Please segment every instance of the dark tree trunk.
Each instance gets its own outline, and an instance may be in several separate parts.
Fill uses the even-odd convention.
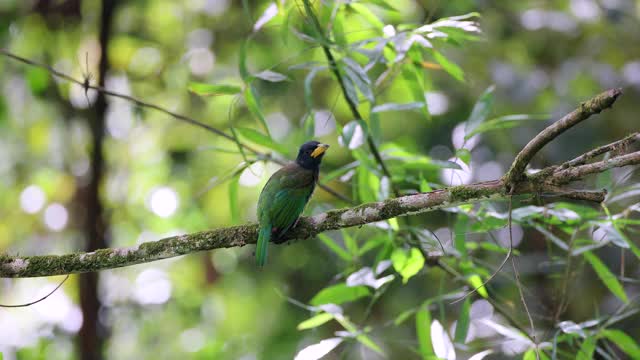
[[[108,225],[103,213],[103,208],[100,197],[100,186],[103,180],[104,166],[103,146],[105,122],[107,105],[104,93],[98,93],[95,105],[95,116],[89,118],[92,137],[92,146],[89,184],[86,190],[86,221],[84,225],[84,230],[86,241],[86,250],[91,251],[108,246],[106,236]],[[85,360],[100,360],[104,358],[103,351],[107,330],[105,326],[99,322],[98,315],[101,305],[98,296],[98,272],[82,274],[79,279],[80,301],[84,321],[79,333],[78,346],[79,358]],[[108,45],[116,0],[103,0],[99,37],[101,52],[98,77],[100,86],[104,86],[108,65]]]

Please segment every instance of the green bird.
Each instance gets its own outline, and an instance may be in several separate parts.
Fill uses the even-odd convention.
[[[305,143],[300,147],[296,161],[283,167],[273,174],[267,182],[260,195],[257,208],[257,215],[259,222],[259,233],[256,251],[256,258],[258,266],[263,266],[266,262],[268,245],[272,237],[276,243],[296,222],[311,197],[318,180],[319,166],[326,150],[330,146],[316,141],[310,141]]]

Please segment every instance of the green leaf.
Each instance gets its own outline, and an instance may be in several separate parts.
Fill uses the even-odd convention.
[[[397,11],[397,9],[390,5],[387,1],[381,0],[367,0],[364,2],[369,3],[378,6],[386,10],[393,11]]]
[[[336,321],[337,321],[350,333],[354,335],[356,339],[364,345],[379,353],[380,354],[384,355],[384,353],[380,347],[376,344],[367,336],[345,317],[343,316],[335,316]]]
[[[240,213],[238,203],[238,199],[239,177],[237,176],[230,180],[229,187],[229,193],[230,211],[231,215],[232,223],[236,224],[240,222]]]
[[[593,355],[596,345],[596,339],[593,337],[587,337],[583,342],[579,350],[578,351],[576,358],[578,360],[591,360],[593,359]]]
[[[242,88],[240,86],[225,84],[211,84],[195,82],[190,82],[188,86],[188,90],[198,95],[203,96],[229,95],[235,95],[241,92]]]
[[[528,349],[524,354],[522,360],[536,360],[536,354],[535,349]]]
[[[468,230],[469,219],[465,214],[460,213],[454,228],[454,246],[460,255],[462,259],[467,259],[468,255],[465,243],[466,239],[466,234]]]
[[[364,166],[359,166],[357,170],[357,179],[358,193],[360,200],[364,203],[373,202],[377,201],[377,197],[378,191],[380,187],[380,179],[376,175],[371,172]]]
[[[391,259],[394,269],[402,276],[404,285],[406,284],[410,278],[417,274],[424,266],[425,260],[421,252],[416,248],[411,248],[408,255],[404,249],[398,248],[391,254]]]
[[[305,78],[304,83],[304,95],[306,104],[309,109],[313,109],[313,103],[312,84],[313,80],[317,73],[327,68],[323,66],[321,67],[313,67],[309,72]]]
[[[479,124],[474,130],[466,134],[465,139],[467,139],[477,134],[500,129],[506,129],[516,127],[521,125],[523,121],[543,121],[549,119],[549,114],[515,114],[513,115],[508,115],[495,118]]]
[[[366,296],[370,295],[370,291],[368,287],[364,286],[358,286],[350,287],[343,283],[324,288],[311,299],[310,304],[316,306],[329,303],[336,304],[341,304],[345,302],[353,301]]]
[[[380,347],[372,340],[366,335],[364,334],[360,334],[356,336],[356,338],[359,342],[373,350],[378,353],[384,355],[384,353]]]
[[[273,82],[280,82],[285,81],[290,79],[285,75],[274,71],[269,70],[265,70],[260,72],[253,75],[255,77],[266,81]]]
[[[494,100],[493,95],[495,88],[493,85],[488,88],[483,93],[475,104],[469,117],[467,120],[465,130],[465,134],[469,134],[473,132],[478,126],[486,120],[490,113],[492,109]]]
[[[454,341],[463,345],[466,341],[467,335],[470,323],[470,300],[468,297],[463,303],[457,323],[455,333]]]
[[[408,87],[411,92],[413,99],[417,102],[423,103],[425,107],[421,107],[421,112],[427,121],[431,119],[428,109],[428,105],[426,101],[424,85],[423,73],[421,68],[415,65],[407,65],[402,67],[402,74],[405,81]]]
[[[333,319],[334,317],[331,313],[320,313],[298,324],[297,330],[304,330],[314,328],[319,326]]]
[[[341,228],[341,233],[343,237],[346,249],[353,255],[356,255],[359,251],[357,243],[353,237],[345,230]]]
[[[462,148],[456,150],[456,156],[466,164],[469,165],[471,160],[471,153],[468,149]]]
[[[258,98],[255,93],[253,86],[249,85],[244,92],[244,96],[247,106],[252,114],[257,117],[260,122],[263,126],[269,137],[271,137],[268,126],[260,105]]]
[[[431,315],[427,306],[424,304],[416,314],[416,331],[418,339],[420,353],[423,359],[432,359],[435,355],[431,341],[430,327],[431,325]]]
[[[640,347],[636,341],[630,336],[624,332],[620,330],[616,329],[605,329],[602,333],[602,335],[615,344],[619,348],[626,353],[633,359],[640,359]]]
[[[239,62],[238,64],[239,68],[239,72],[243,81],[246,83],[250,82],[251,77],[247,68],[246,60],[247,58],[247,48],[249,40],[249,38],[246,39],[248,40],[243,41],[240,48],[239,55]]]
[[[33,67],[31,67],[26,70],[25,75],[28,84],[31,90],[34,94],[40,94],[44,92],[47,88],[49,84],[50,80],[50,76],[48,72],[44,69]]]
[[[239,135],[252,142],[259,145],[264,146],[278,152],[282,154],[287,154],[289,150],[281,144],[274,142],[270,137],[263,134],[253,129],[249,128],[235,128],[235,130]]]
[[[406,310],[399,314],[394,320],[394,324],[395,326],[399,326],[400,325],[410,317],[417,312],[415,309],[408,309],[410,310]]]
[[[583,255],[588,262],[589,262],[600,279],[605,285],[613,294],[624,302],[628,304],[628,299],[623,287],[622,286],[615,276],[599,258],[595,255],[589,251],[586,251]]]
[[[366,6],[352,2],[348,5],[356,12],[368,23],[373,26],[376,30],[381,31],[385,24],[370,10]]]
[[[488,293],[485,286],[483,284],[482,278],[477,274],[471,274],[467,279],[468,283],[475,289],[476,289],[477,293],[483,297],[484,298],[488,298]]]
[[[319,239],[337,255],[342,259],[348,262],[350,262],[352,259],[351,255],[345,250],[332,240],[328,235],[321,233],[317,235]]]
[[[412,102],[410,103],[406,103],[402,104],[398,103],[387,103],[375,106],[371,111],[372,113],[376,113],[390,111],[404,111],[409,110],[420,109],[425,107],[425,102]]]
[[[443,55],[440,52],[433,50],[433,55],[436,62],[441,65],[444,70],[457,80],[461,82],[465,81],[464,77],[464,73],[462,69],[456,64],[450,61]]]
[[[368,76],[362,67],[358,63],[353,60],[346,57],[341,60],[346,66],[342,67],[346,74],[365,97],[368,100],[373,103],[375,101],[373,92],[371,88],[371,82]],[[357,100],[354,104],[358,104]]]

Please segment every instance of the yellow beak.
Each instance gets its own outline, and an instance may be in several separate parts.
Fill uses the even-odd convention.
[[[329,145],[325,144],[319,144],[316,148],[310,155],[311,157],[316,158],[324,153],[329,147]]]

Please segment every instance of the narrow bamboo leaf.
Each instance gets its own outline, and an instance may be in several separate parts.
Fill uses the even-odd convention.
[[[464,75],[464,71],[456,64],[452,62],[447,58],[439,52],[433,49],[433,55],[436,62],[441,65],[444,70],[457,80],[461,82],[465,82]]]
[[[323,312],[312,317],[298,324],[297,329],[300,330],[304,330],[314,328],[320,326],[334,318],[333,314]]]
[[[245,90],[244,95],[245,101],[251,113],[259,120],[261,124],[264,128],[267,133],[268,137],[271,137],[270,132],[260,105],[259,99],[256,95],[255,91],[250,84]]]
[[[240,222],[240,213],[238,203],[238,197],[239,179],[237,176],[230,180],[229,187],[229,193],[230,211],[231,215],[232,223],[236,224]]]
[[[357,242],[355,240],[346,230],[342,229],[341,233],[343,237],[346,249],[353,255],[357,254],[359,249],[358,248]]]
[[[402,104],[398,103],[387,103],[375,106],[370,112],[376,113],[390,111],[404,111],[409,110],[420,109],[425,107],[425,102],[413,102],[407,103]]]
[[[382,131],[380,119],[378,114],[376,113],[371,113],[370,116],[369,122],[370,134],[377,145],[379,145],[381,141],[382,137]]]
[[[470,300],[468,297],[463,303],[457,322],[456,327],[454,341],[457,343],[464,344],[466,341],[468,331],[470,323]]]
[[[239,135],[252,142],[259,145],[264,146],[268,148],[278,152],[282,154],[287,154],[289,150],[284,146],[276,142],[268,136],[261,133],[253,129],[249,128],[235,128],[235,130]]]
[[[328,235],[321,233],[317,235],[321,241],[342,259],[348,262],[350,262],[352,259],[351,255],[345,250],[332,240]]]
[[[247,60],[247,50],[249,39],[243,41],[240,47],[239,56],[239,60],[238,64],[239,68],[239,72],[243,81],[247,84],[250,80],[250,76],[249,71],[248,71],[246,62]]]
[[[487,356],[493,353],[495,351],[491,349],[488,349],[475,354],[468,359],[469,360],[482,360]],[[535,357],[534,358],[535,360]]]
[[[258,31],[267,23],[272,20],[272,19],[278,15],[278,8],[275,2],[271,2],[267,7],[263,13],[258,19],[255,23],[253,27],[253,32],[257,32]]]
[[[480,295],[484,298],[488,298],[488,293],[486,288],[483,284],[482,279],[479,275],[475,274],[471,274],[467,279],[469,283],[477,292]]]
[[[583,255],[593,268],[596,273],[600,279],[605,285],[613,294],[624,302],[628,304],[628,299],[624,289],[621,284],[615,276],[599,258],[591,252],[587,251]]]
[[[324,304],[341,304],[345,302],[353,301],[366,296],[370,295],[370,291],[368,287],[364,286],[360,286],[350,287],[345,284],[339,284],[330,286],[323,289],[311,299],[310,304],[316,306]]]
[[[336,337],[322,340],[318,343],[310,345],[304,348],[295,355],[294,360],[318,360],[322,358],[338,346],[343,340],[342,338]]]
[[[371,87],[371,83],[368,77],[362,68],[358,64],[347,58],[342,60],[348,65],[343,68],[348,78],[350,78],[353,83],[367,99],[369,101],[373,103],[375,99],[374,100],[374,95]]]
[[[612,342],[619,348],[626,353],[633,359],[640,359],[640,347],[636,341],[630,336],[626,333],[621,330],[615,329],[605,329],[602,333],[602,335]]]
[[[191,82],[188,86],[188,90],[198,95],[203,96],[226,95],[235,95],[241,92],[242,88],[240,86],[224,84],[209,84],[205,83]]]
[[[336,10],[332,28],[333,38],[338,47],[343,49],[347,49],[348,45],[349,45],[346,36],[344,28],[345,18],[345,12],[340,10],[343,6],[336,4],[337,10]]]
[[[523,121],[543,121],[549,119],[549,114],[515,114],[513,115],[507,115],[488,120],[480,124],[473,130],[465,135],[466,140],[474,135],[500,129],[506,129],[521,126]]]
[[[431,323],[431,315],[427,306],[424,304],[416,314],[416,331],[418,339],[420,353],[423,360],[429,360],[436,356],[435,355],[431,341],[431,333],[430,329]]]
[[[384,353],[380,347],[372,340],[366,335],[364,334],[360,334],[356,336],[356,338],[359,342],[373,350],[378,353],[382,355],[384,355]]]
[[[458,214],[458,218],[455,225],[454,230],[454,246],[460,255],[463,260],[468,258],[467,250],[465,245],[466,235],[468,229],[469,219],[466,215],[461,213],[462,214]]]
[[[265,70],[260,72],[253,75],[255,77],[266,81],[273,82],[280,82],[285,81],[290,79],[285,75],[277,72],[276,72],[269,70]]]
[[[382,8],[386,10],[393,11],[397,11],[397,9],[390,5],[387,1],[383,0],[366,0],[366,2],[377,6]]]
[[[408,87],[412,94],[413,100],[424,104],[424,107],[420,108],[421,112],[427,121],[431,119],[428,109],[428,105],[426,101],[423,75],[422,70],[418,67],[414,65],[408,65],[402,67],[402,74],[405,81]]]
[[[455,360],[456,358],[455,350],[451,341],[447,333],[441,323],[437,320],[433,320],[431,324],[431,341],[435,355],[440,359],[451,360]]]
[[[313,103],[312,84],[313,80],[319,71],[326,69],[326,66],[314,66],[309,72],[305,78],[304,83],[304,95],[306,104],[309,109],[313,109]]]
[[[345,69],[346,76],[343,76],[343,81],[345,89],[346,95],[349,101],[354,104],[357,105],[360,103],[358,95],[356,88],[352,79],[348,74],[346,70]]]
[[[290,31],[289,30],[289,25],[291,17],[292,12],[293,13],[291,4],[283,10],[284,12],[284,17],[283,22],[280,28],[280,34],[282,41],[285,45],[288,45],[288,40]]]
[[[467,120],[465,130],[465,134],[469,134],[473,132],[478,126],[486,120],[492,110],[494,98],[493,97],[493,93],[496,87],[492,85],[488,88],[483,93],[475,104],[469,117]]]
[[[381,32],[383,27],[384,27],[384,23],[379,19],[377,15],[376,15],[364,5],[353,2],[348,5],[356,12],[368,23],[373,26],[376,31]]]
[[[394,320],[394,325],[397,326],[401,325],[405,321],[414,314],[418,312],[414,309],[410,309],[404,311],[397,316]]]
[[[596,339],[593,337],[587,337],[583,342],[581,346],[576,355],[576,359],[579,360],[592,360],[596,345]]]

